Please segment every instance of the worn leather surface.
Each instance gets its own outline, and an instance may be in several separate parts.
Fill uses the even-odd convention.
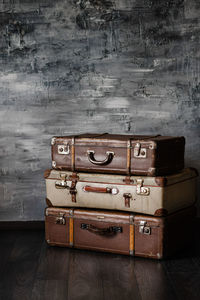
[[[52,147],[52,159],[56,164],[54,168],[59,169],[72,170],[72,166],[77,171],[84,171],[110,173],[123,174],[150,175],[160,175],[173,173],[184,168],[184,151],[185,141],[184,137],[151,136],[121,135],[104,134],[100,135],[94,134],[86,134],[75,137],[75,143],[74,148],[75,150],[74,165],[72,163],[72,142],[74,137],[70,136],[60,137],[55,137]],[[94,156],[97,161],[105,161],[108,150],[114,153],[114,157],[109,164],[100,165],[96,165],[90,162],[88,156],[87,150],[94,151]],[[146,148],[146,158],[134,157],[134,150],[137,142],[141,143],[141,148]],[[58,154],[58,145],[69,145],[69,154]],[[128,142],[130,142],[131,149],[130,152],[130,162],[127,153]]]
[[[73,247],[78,248],[125,254],[129,254],[130,244],[130,224],[134,224],[133,244],[134,246],[134,255],[139,256],[160,259],[168,256],[186,247],[192,240],[193,224],[196,213],[196,208],[193,206],[179,211],[166,217],[154,217],[146,215],[114,212],[96,210],[74,209],[73,214],[70,215],[70,210],[61,208],[47,208],[47,214],[45,222],[46,234],[46,238],[49,244],[69,247],[69,218],[73,218],[73,222],[74,226],[73,231]],[[82,228],[82,224],[91,225],[97,228],[108,228],[111,226],[121,227],[123,231],[112,234],[99,235]],[[61,214],[65,216],[66,221],[66,225],[58,225],[55,221]],[[150,228],[150,234],[144,234],[140,229],[141,221],[145,222],[143,226]]]
[[[70,178],[71,172],[52,170],[49,176],[46,180],[46,185],[47,197],[51,202],[53,206],[62,207],[83,207],[116,210],[143,213],[151,215],[158,214],[157,210],[160,210],[160,216],[162,212],[166,215],[166,213],[170,213],[191,205],[196,201],[196,172],[192,169],[188,168],[174,175],[166,176],[167,180],[166,186],[159,186],[154,177],[131,176],[130,184],[125,183],[124,180],[125,176],[119,175],[77,173],[78,179],[76,186],[76,202],[72,202],[72,196],[70,193],[71,182]],[[112,189],[114,188],[118,190],[118,194],[91,192],[84,191],[85,186],[89,186],[96,188],[100,188],[106,190],[106,188]],[[149,190],[149,195],[137,195],[137,179],[144,179],[143,187],[147,187]],[[68,188],[62,189],[58,189],[55,187],[55,183],[60,181],[63,174],[65,175]],[[127,204],[125,194],[131,194],[130,203]]]
[[[188,245],[193,242],[193,231],[194,217],[196,214],[196,210],[194,206],[189,207],[189,208],[181,210],[166,217],[150,217],[139,215],[135,215],[134,221],[135,229],[135,255],[140,256],[151,257],[159,259],[169,256],[176,252],[183,250]],[[149,235],[142,234],[139,232],[140,222],[142,221],[146,221],[145,227],[151,227],[151,234]]]

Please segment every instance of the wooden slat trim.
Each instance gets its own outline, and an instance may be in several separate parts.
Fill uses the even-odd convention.
[[[69,220],[69,242],[70,246],[73,246],[74,240],[73,242],[74,238],[74,222],[73,217],[70,217]]]
[[[133,255],[134,253],[134,225],[132,224],[130,224],[130,236],[129,245],[129,249],[130,255]]]
[[[127,143],[127,174],[130,174],[130,170],[131,160],[131,140],[128,140]]]
[[[75,169],[75,137],[73,137],[71,143],[71,166],[73,172]]]

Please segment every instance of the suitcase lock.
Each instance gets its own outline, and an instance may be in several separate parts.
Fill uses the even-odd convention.
[[[134,157],[139,158],[146,158],[147,154],[147,152],[146,148],[141,148],[141,144],[140,143],[136,143],[135,147],[134,148]]]
[[[150,188],[146,187],[143,187],[143,179],[136,179],[137,184],[136,187],[136,191],[137,195],[141,195],[148,196],[150,193]]]
[[[151,228],[149,226],[145,226],[147,222],[145,221],[140,221],[139,224],[139,232],[142,234],[150,235],[151,233]]]
[[[56,221],[55,222],[56,224],[65,225],[66,223],[66,221],[63,214],[62,214],[58,217],[56,217]]]
[[[60,175],[61,179],[61,181],[56,181],[55,183],[55,187],[58,189],[70,189],[70,188],[67,184],[66,179],[66,175],[61,173]]]
[[[58,154],[67,155],[70,153],[70,148],[69,144],[65,145],[58,145]]]

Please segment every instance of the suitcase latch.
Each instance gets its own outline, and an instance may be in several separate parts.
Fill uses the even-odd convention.
[[[56,181],[55,183],[55,187],[58,189],[70,189],[70,188],[67,184],[66,179],[66,175],[64,174],[60,174],[61,180],[60,181]]]
[[[63,214],[58,217],[56,217],[56,221],[55,222],[56,224],[65,225],[66,223],[66,221]]]
[[[58,145],[58,154],[67,155],[70,153],[70,148],[69,144],[65,145]]]
[[[136,187],[136,191],[137,195],[142,195],[146,196],[150,194],[150,188],[146,187],[143,186],[143,179],[136,179],[137,184]]]
[[[139,224],[139,232],[142,234],[150,235],[151,233],[151,228],[149,226],[145,226],[147,222],[145,221],[140,221]]]
[[[139,158],[146,158],[147,152],[146,148],[141,148],[141,144],[140,143],[136,143],[134,149],[134,157]]]

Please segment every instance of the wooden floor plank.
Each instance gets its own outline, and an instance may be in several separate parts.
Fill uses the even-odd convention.
[[[34,282],[35,272],[37,267],[41,245],[43,240],[43,232],[39,231],[33,232],[24,232],[16,233],[17,238],[13,246],[6,264],[6,272],[1,281],[2,287],[0,293],[0,299],[30,299],[31,295],[32,287]]]
[[[58,247],[52,247],[47,245],[44,240],[42,247],[39,260],[35,278],[34,286],[33,287],[31,299],[35,300],[38,299],[57,299],[62,300],[67,299],[68,289],[69,262],[70,250],[66,248]]]
[[[175,257],[164,261],[163,263],[163,267],[165,270],[172,285],[178,299],[185,300],[200,300],[200,273],[199,254],[197,251],[199,245],[195,244],[195,249],[191,246],[189,250],[184,251]]]
[[[36,279],[49,280],[53,280],[66,279],[68,275],[69,263],[70,249],[62,247],[54,247],[50,246],[44,241],[43,243],[37,270],[36,275]]]
[[[49,299],[54,300],[122,300],[147,300],[151,299],[156,300],[189,300],[200,300],[200,284],[199,243],[191,245],[190,251],[185,251],[174,257],[163,261],[158,261],[133,257],[96,252],[54,247],[48,246],[44,240],[44,231],[32,230],[30,231],[0,232],[0,299],[7,300],[11,299],[44,300]]]
[[[135,274],[138,284],[142,299],[143,300],[147,300],[151,299],[156,300],[175,300],[176,296],[172,286],[171,285],[170,281],[169,281],[161,262],[159,261],[152,260],[140,258],[135,258],[132,263],[133,263],[133,266]]]
[[[36,279],[32,293],[32,295],[30,299],[35,300],[71,300],[67,297],[67,293],[68,287],[67,288],[68,283],[67,280],[60,280],[40,279]]]
[[[140,300],[141,298],[134,271],[133,265],[132,263],[133,257],[119,255],[105,254],[101,254],[99,258],[100,262],[101,270],[100,274],[103,282],[103,286],[104,298],[107,300],[113,299],[118,300],[124,299],[125,300],[133,299],[136,300]],[[133,297],[134,294],[134,299]]]
[[[78,250],[71,250],[70,253],[69,277],[68,288],[68,299],[73,300],[104,300],[102,285],[102,280],[100,270],[101,270],[100,261],[100,256],[98,253],[86,251]]]

